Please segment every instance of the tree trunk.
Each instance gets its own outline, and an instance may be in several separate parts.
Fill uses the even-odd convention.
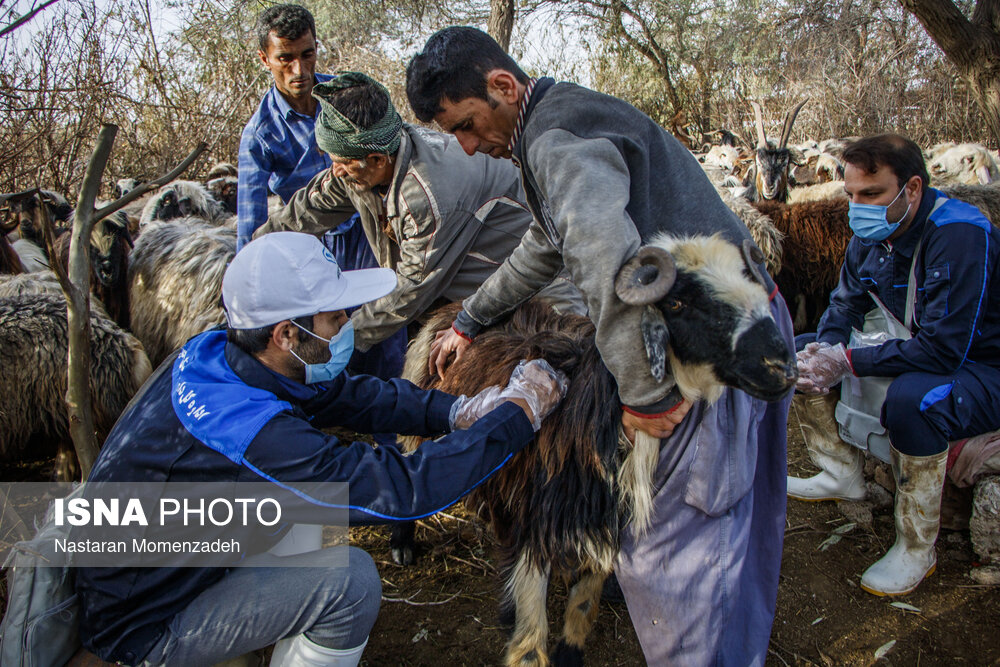
[[[978,0],[971,22],[951,0],[899,0],[902,7],[917,18],[969,85],[984,116],[991,133],[990,142],[995,147],[1000,146],[1000,0]]]
[[[488,21],[487,32],[498,42],[502,49],[508,52],[515,16],[515,7],[514,0],[490,0],[490,13]]]

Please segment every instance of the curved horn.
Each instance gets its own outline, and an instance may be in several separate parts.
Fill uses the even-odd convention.
[[[758,148],[767,148],[767,141],[764,126],[762,110],[760,104],[755,101],[751,103],[754,110],[755,118],[755,125],[758,137]]]
[[[624,303],[631,305],[645,305],[653,303],[664,297],[671,289],[676,279],[676,268],[670,253],[661,248],[653,246],[643,246],[634,257],[621,267],[615,280],[615,292]]]
[[[791,111],[787,113],[784,120],[782,132],[780,140],[779,148],[783,148],[786,147],[793,125],[798,114],[801,109],[808,101],[808,99],[796,105]]]

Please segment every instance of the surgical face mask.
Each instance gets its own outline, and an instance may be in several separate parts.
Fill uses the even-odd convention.
[[[849,225],[856,236],[863,239],[877,241],[885,240],[894,233],[908,214],[910,209],[909,203],[901,219],[893,223],[889,223],[887,219],[887,210],[905,191],[905,185],[888,206],[854,203],[853,201],[849,203]]]
[[[354,350],[354,330],[352,321],[348,321],[332,339],[323,338],[292,321],[294,325],[318,339],[328,343],[331,358],[323,364],[308,364],[297,355],[294,350],[290,350],[293,356],[305,365],[305,383],[310,384],[332,380],[346,368]]]

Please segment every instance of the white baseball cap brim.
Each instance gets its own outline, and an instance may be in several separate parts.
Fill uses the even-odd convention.
[[[342,271],[330,251],[316,238],[308,234],[293,232],[277,232],[263,236],[246,245],[231,262],[223,278],[222,292],[229,326],[236,329],[249,329],[269,326],[285,320],[358,306],[386,295],[396,288],[396,275],[391,269],[379,268]]]

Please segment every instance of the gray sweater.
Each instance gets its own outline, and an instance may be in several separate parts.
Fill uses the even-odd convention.
[[[709,235],[718,233],[738,244],[750,237],[748,230],[721,200],[694,157],[675,138],[627,102],[572,84],[540,79],[528,106],[523,132],[512,153],[520,165],[527,202],[534,219],[518,248],[476,293],[465,300],[455,328],[470,336],[501,318],[566,268],[573,283],[580,289],[597,329],[596,343],[606,365],[618,381],[620,401],[635,411],[649,414],[662,412],[680,400],[670,376],[658,383],[651,374],[639,327],[642,308],[621,303],[614,291],[614,279],[621,266],[660,231],[676,235]]]

